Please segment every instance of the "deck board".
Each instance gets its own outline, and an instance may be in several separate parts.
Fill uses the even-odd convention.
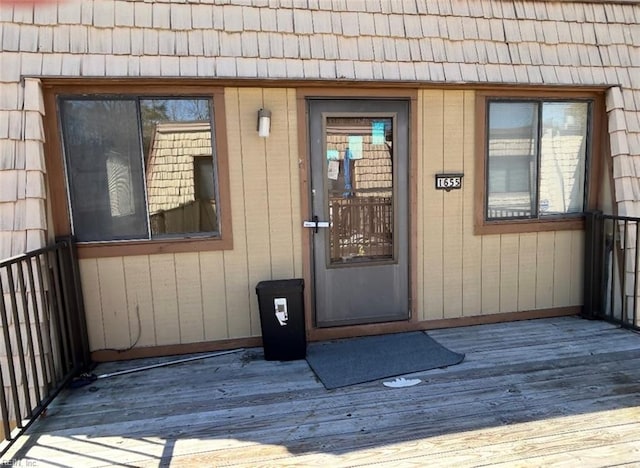
[[[39,419],[3,459],[38,461],[38,466],[353,466],[371,464],[411,466],[576,466],[640,464],[640,335],[601,322],[566,317],[430,331],[432,338],[467,356],[460,365],[413,374],[424,382],[414,387],[390,390],[379,381],[328,391],[319,383],[305,361],[266,362],[258,348],[99,380],[86,387],[63,392],[49,408],[47,417]],[[176,357],[101,364],[94,372],[101,374],[172,360]]]

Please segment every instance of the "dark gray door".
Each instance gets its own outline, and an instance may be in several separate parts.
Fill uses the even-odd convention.
[[[311,193],[313,214],[319,222],[313,238],[316,326],[322,327],[404,320],[409,318],[408,207],[408,101],[360,99],[348,100],[309,99],[309,110],[312,182]]]

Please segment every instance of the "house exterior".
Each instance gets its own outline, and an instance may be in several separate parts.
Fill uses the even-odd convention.
[[[640,217],[640,6],[635,2],[526,1],[294,0],[87,0],[32,4],[0,3],[0,259],[35,249],[60,236],[76,236],[91,351],[97,360],[200,351],[259,345],[261,330],[255,284],[270,279],[303,278],[307,335],[310,340],[580,313],[583,298],[584,212],[593,208]],[[259,109],[271,111],[269,137],[260,137],[256,128]]]

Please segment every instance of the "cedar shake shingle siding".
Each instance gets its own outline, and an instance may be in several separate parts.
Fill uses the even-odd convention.
[[[186,77],[315,80],[355,80],[363,83],[378,81],[426,83],[608,86],[607,110],[616,199],[621,214],[640,215],[640,5],[633,2],[468,1],[352,0],[339,2],[324,0],[188,0],[176,1],[78,0],[49,4],[0,4],[0,259],[42,245],[47,227],[42,179],[44,174],[41,94],[38,77]]]

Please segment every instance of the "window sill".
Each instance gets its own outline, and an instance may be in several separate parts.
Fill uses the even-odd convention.
[[[584,216],[570,218],[541,220],[533,220],[529,219],[521,220],[512,220],[490,221],[476,222],[474,226],[474,235],[504,234],[521,233],[541,232],[571,230],[583,230],[585,226]]]
[[[155,240],[127,241],[77,243],[78,258],[93,258],[118,257],[140,255],[149,255],[167,253],[177,253],[211,251],[233,250],[233,242],[231,238],[221,238],[193,237],[195,238],[170,240],[165,239]]]

